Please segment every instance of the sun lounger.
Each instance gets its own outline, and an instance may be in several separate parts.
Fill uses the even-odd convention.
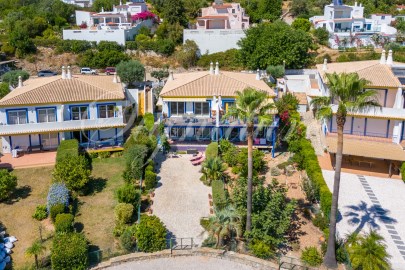
[[[194,155],[191,159],[190,157],[190,161],[194,161],[199,159],[202,158],[203,154],[201,152],[199,153],[195,156]]]
[[[194,166],[199,165],[205,160],[205,156],[203,156],[203,157],[199,159],[192,162],[192,163]]]

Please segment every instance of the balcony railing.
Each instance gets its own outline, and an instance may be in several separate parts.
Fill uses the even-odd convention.
[[[33,123],[22,124],[18,125],[0,125],[0,136],[12,135],[27,134],[39,133],[48,132],[58,132],[79,130],[94,129],[102,129],[114,127],[125,126],[123,117],[117,117],[115,118],[103,118],[83,120],[72,120],[60,122]]]

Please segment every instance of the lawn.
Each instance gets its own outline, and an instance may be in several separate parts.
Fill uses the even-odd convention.
[[[51,183],[53,166],[44,167],[21,169],[13,170],[18,178],[18,188],[15,196],[8,202],[2,202],[0,205],[0,220],[6,228],[8,233],[17,237],[18,241],[13,249],[12,259],[14,268],[19,269],[24,268],[33,263],[33,259],[25,256],[25,251],[35,239],[39,238],[39,227],[42,226],[42,234],[44,238],[48,238],[52,234],[51,230],[53,226],[49,226],[49,220],[45,220],[40,222],[32,218],[35,208],[39,204],[46,204],[46,199],[48,190]],[[114,195],[115,189],[123,184],[122,173],[124,165],[124,160],[121,156],[116,158],[100,159],[94,159],[92,163],[93,168],[92,175],[94,179],[91,186],[92,194],[79,197],[79,208],[78,213],[75,219],[77,231],[83,231],[90,243],[92,249],[101,249],[105,251],[118,252],[112,232],[114,227],[114,207],[116,203]],[[49,254],[50,250],[51,238],[46,243],[47,249],[46,254]]]

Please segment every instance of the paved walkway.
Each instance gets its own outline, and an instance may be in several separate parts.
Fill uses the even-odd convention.
[[[203,234],[204,230],[200,225],[200,218],[209,216],[209,205],[208,194],[211,193],[211,188],[205,185],[199,180],[201,175],[199,172],[201,166],[193,166],[189,160],[192,155],[182,155],[177,158],[167,158],[162,164],[158,175],[160,179],[158,187],[155,192],[154,204],[152,205],[153,213],[162,219],[167,228],[175,238],[186,238],[193,237],[194,243],[201,244],[203,240]]]
[[[23,168],[38,167],[51,165],[55,165],[56,155],[56,151],[43,151],[45,152],[27,153],[17,158],[12,158],[12,154],[7,154],[1,155],[0,153],[0,168]]]
[[[364,232],[373,229],[383,236],[388,247],[388,251],[391,256],[392,269],[396,269],[401,270],[405,269],[405,185],[401,180],[397,180],[386,178],[380,178],[346,173],[342,173],[339,198],[339,210],[341,219],[338,223],[337,228],[340,236],[343,237],[347,234],[356,231]],[[334,173],[333,171],[324,170],[323,174],[330,190],[332,190]]]
[[[323,156],[324,154],[324,149],[326,144],[325,141],[325,137],[323,133],[321,131],[321,126],[318,120],[314,118],[312,110],[310,110],[303,114],[303,121],[304,123],[307,128],[307,132],[306,133],[307,139],[310,139],[313,146],[317,155],[319,156]]]
[[[156,259],[155,260],[130,262],[113,267],[109,268],[116,270],[127,270],[131,269],[144,270],[150,270],[148,269],[159,270],[173,269],[180,270],[235,270],[248,270],[255,269],[253,267],[231,261],[209,257],[195,256],[190,257],[179,257]]]

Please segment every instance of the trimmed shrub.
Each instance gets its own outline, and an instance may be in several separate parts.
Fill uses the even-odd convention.
[[[135,144],[128,146],[128,147],[124,152],[124,157],[126,161],[126,168],[123,175],[124,179],[127,183],[130,183],[137,179],[141,178],[143,174],[143,167],[145,164],[145,158],[148,152],[148,150],[147,146],[139,144]],[[133,139],[133,136],[129,137]]]
[[[53,177],[55,182],[60,182],[65,183],[67,187],[71,190],[78,191],[84,188],[87,183],[89,182],[91,173],[88,162],[85,156],[80,155],[78,156],[69,153],[65,153],[63,157],[59,159],[55,166],[53,173]]]
[[[214,182],[213,180],[211,184],[212,186],[213,202],[215,207],[219,208],[217,209],[222,209],[227,205],[227,201],[226,194],[224,188],[223,182],[220,180],[215,180]]]
[[[48,215],[47,210],[47,206],[45,205],[37,205],[36,208],[35,212],[32,217],[35,219],[40,221],[47,218]]]
[[[59,145],[57,151],[56,160],[57,162],[64,157],[64,156],[69,154],[74,156],[78,156],[79,154],[79,144],[77,140],[75,139],[71,139],[69,140],[62,140]]]
[[[0,201],[7,199],[8,199],[16,187],[17,185],[17,177],[6,169],[0,169]]]
[[[320,266],[322,262],[322,257],[320,253],[317,249],[316,247],[308,247],[304,249],[301,255],[301,260],[308,265],[316,267],[316,266]]]
[[[122,248],[128,251],[132,251],[136,243],[136,239],[135,236],[137,225],[132,225],[134,226],[127,227],[123,232],[120,237],[120,244]]]
[[[151,132],[152,130],[153,132],[154,124],[154,115],[151,113],[145,113],[145,115],[143,117],[145,127]]]
[[[137,244],[139,249],[144,252],[154,252],[162,250],[166,248],[166,228],[159,218],[155,216],[142,215],[139,225],[137,227],[136,234]]]
[[[269,245],[268,245],[261,241],[255,240],[257,241],[253,241],[253,243],[249,245],[249,248],[254,255],[255,256],[262,259],[267,259],[273,257],[274,257],[274,253]]]
[[[405,183],[405,162],[403,162],[400,170],[401,171],[402,179]]]
[[[216,142],[211,142],[207,147],[205,153],[206,159],[213,158],[217,157],[218,155],[218,143]]]
[[[65,213],[61,213],[56,216],[55,223],[55,231],[58,233],[68,233],[73,232],[74,216],[71,214]]]
[[[200,223],[201,227],[202,227],[207,231],[209,230],[210,224],[209,218],[204,217],[200,219]]]
[[[53,240],[51,256],[51,264],[53,270],[64,270],[71,269],[82,270],[87,269],[88,265],[88,244],[86,239],[83,234],[79,233],[68,233],[66,234],[56,234]]]
[[[137,189],[134,185],[130,184],[125,184],[125,185],[117,189],[116,193],[117,197],[119,203],[124,203],[131,204],[136,208],[138,207],[141,199],[141,193],[139,189]]]
[[[52,206],[51,205],[50,212],[50,216],[52,221],[55,221],[56,217],[60,214],[61,214],[65,213],[66,209],[65,205],[63,204],[57,204]]]
[[[120,203],[116,205],[115,210],[114,208],[116,222],[119,224],[126,224],[131,222],[132,217],[134,209],[134,207],[132,204],[124,203]]]
[[[47,209],[48,213],[50,213],[51,207],[55,205],[60,204],[65,205],[63,206],[68,207],[69,203],[69,191],[64,183],[55,183],[53,184],[52,184],[48,192],[47,199]]]
[[[106,151],[104,152],[100,152],[98,153],[98,157],[101,159],[109,158],[111,156],[111,152]]]
[[[146,171],[145,172],[145,187],[147,190],[151,190],[155,188],[157,184],[157,177],[156,173],[153,172],[148,170]]]
[[[319,214],[316,214],[312,221],[314,225],[315,226],[319,228],[321,230],[327,229],[329,224],[329,221],[327,217],[324,217],[321,213],[317,213]]]

